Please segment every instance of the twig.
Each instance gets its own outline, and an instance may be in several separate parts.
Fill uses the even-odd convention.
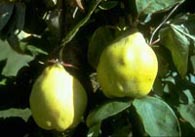
[[[150,39],[149,43],[151,46],[154,36],[156,33],[166,22],[175,11],[182,3],[183,2],[181,2],[177,4],[171,11],[167,16],[159,25],[153,32]]]

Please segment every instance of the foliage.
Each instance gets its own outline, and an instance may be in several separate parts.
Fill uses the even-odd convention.
[[[0,3],[0,127],[1,135],[20,137],[23,136],[54,137],[71,136],[86,136],[90,137],[99,136],[173,136],[193,136],[195,133],[195,34],[195,15],[192,0],[1,0]],[[102,50],[117,37],[121,36],[127,31],[131,31],[136,28],[142,33],[157,55],[159,66],[159,70],[152,90],[148,96],[140,99],[118,98],[109,99],[104,96],[96,80],[96,68]],[[63,61],[68,71],[73,75],[79,79],[87,91],[88,97],[88,106],[83,121],[75,128],[64,132],[46,131],[38,127],[32,118],[29,106],[29,96],[33,83],[43,70],[47,63],[57,59]]]

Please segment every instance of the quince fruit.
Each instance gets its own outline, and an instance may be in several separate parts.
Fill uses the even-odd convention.
[[[158,63],[157,58],[153,50],[146,42],[143,36],[140,32],[134,32],[134,33],[119,39],[105,48],[102,53],[97,67],[97,79],[99,82],[103,92],[106,96],[111,98],[114,97],[127,97],[138,98],[146,96],[151,90],[158,71]]]
[[[83,87],[79,81],[74,77],[68,73],[60,63],[57,63],[50,66],[47,66],[42,73],[35,82],[32,88],[31,94],[30,97],[30,107],[32,112],[32,116],[39,127],[43,128],[44,129],[49,130],[51,129],[59,131],[63,131],[69,128],[72,128],[78,125],[81,120],[87,104],[87,96],[85,91]]]

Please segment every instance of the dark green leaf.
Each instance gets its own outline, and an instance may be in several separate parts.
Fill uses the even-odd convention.
[[[7,41],[11,47],[13,49],[17,52],[22,53],[22,52],[19,45],[19,40],[17,36],[18,35],[16,35],[13,33],[12,33],[7,37]]]
[[[109,102],[105,104],[100,106],[90,113],[87,118],[87,123],[88,127],[90,127],[97,123],[101,123],[101,121],[107,118],[117,114],[121,112],[129,107],[130,107],[131,102],[130,104],[129,100],[128,102],[124,102],[114,101],[113,102]]]
[[[20,31],[19,35],[18,33],[17,36],[19,40],[23,40],[31,36],[32,36],[32,35],[23,31]]]
[[[136,99],[133,101],[133,105],[135,108],[143,123],[144,128],[147,133],[151,136],[181,136],[180,126],[177,118],[173,110],[163,101],[157,98],[151,97],[147,97],[140,99]]]
[[[185,105],[181,104],[180,106],[179,104],[178,110],[180,114],[184,119],[185,120],[190,123],[193,127],[194,129],[195,127],[195,104],[189,104]]]
[[[113,34],[110,28],[106,27],[101,27],[96,30],[91,38],[88,49],[88,58],[90,65],[94,67],[95,68],[96,68],[99,61],[100,56],[103,50],[113,39]]]
[[[169,75],[171,76],[168,76],[162,79],[163,82],[170,83],[175,85],[176,83],[175,79],[173,75]],[[177,75],[177,73],[174,74]]]
[[[167,51],[164,47],[158,46],[160,45],[153,45],[153,47],[154,47],[156,46],[157,48],[153,48],[156,54],[158,61],[158,66],[159,64],[158,71],[158,75],[159,77],[163,77],[168,73],[169,69],[169,59],[171,58],[167,52]]]
[[[160,78],[157,77],[155,80],[154,84],[153,85],[153,90],[157,95],[162,96],[163,94],[163,89],[162,80],[161,82]]]
[[[23,120],[27,122],[28,118],[31,116],[31,112],[30,109],[26,108],[27,109],[19,109],[12,108],[5,110],[1,110],[0,113],[0,118],[4,118],[15,117],[19,117],[23,119]]]
[[[78,24],[74,26],[75,27],[71,29],[71,30],[66,36],[63,40],[62,42],[62,46],[63,46],[67,43],[71,41],[77,33],[81,27],[85,25],[90,18],[93,13],[94,12],[96,8],[102,0],[92,0],[90,4],[89,10],[86,16],[80,21],[79,22]]]
[[[43,1],[46,6],[46,7],[50,8],[54,8],[52,7],[56,6],[57,2],[56,0],[43,0]]]
[[[192,94],[189,89],[185,89],[187,90],[183,90],[182,94],[183,92],[184,96],[189,104],[194,102],[194,98]]]
[[[7,79],[1,79],[0,82],[0,87],[2,85],[6,85],[6,83]]]
[[[115,7],[116,5],[117,7],[118,1],[113,1],[109,0],[111,1],[103,1],[99,6],[100,9],[105,10],[109,10]]]
[[[112,137],[132,137],[133,135],[131,134],[133,134],[131,130],[130,131],[130,126],[128,125],[123,125],[125,126],[118,127],[114,132],[112,135]]]
[[[47,22],[49,30],[54,37],[58,39],[61,37],[61,27],[60,29],[61,25],[62,17],[62,12],[58,10],[53,10],[48,14],[48,18]]]
[[[6,41],[1,41],[0,39],[0,61],[2,60],[6,60],[6,64],[3,69],[2,74],[2,75],[9,76],[16,76],[17,73],[22,67],[27,66],[28,66],[28,62],[32,61],[35,58],[33,57],[28,55],[22,54],[20,54],[14,51],[9,45]]]
[[[24,26],[25,20],[25,5],[22,3],[16,3],[15,6],[15,12],[16,16],[15,14],[16,18],[15,16],[16,20],[16,28],[20,30],[22,30]]]
[[[190,61],[192,65],[192,71],[194,75],[195,73],[195,55],[194,55],[190,57]]]
[[[136,6],[138,14],[143,13],[141,14],[145,13],[144,14],[154,13],[159,11],[166,10],[172,7],[178,3],[180,3],[184,1],[185,0],[136,0]]]
[[[194,85],[191,85],[191,87],[195,87],[195,80],[195,75],[191,74],[190,73],[188,79],[189,77],[188,81],[189,80],[191,84],[194,84]]]
[[[96,124],[91,127],[90,127],[88,132],[87,137],[98,137],[101,129],[100,130],[101,126],[101,123],[96,123]]]
[[[187,14],[180,16],[176,16],[170,23],[169,25],[164,28],[160,31],[160,35],[162,44],[166,46],[171,52],[174,63],[178,71],[183,78],[185,75],[189,65],[188,66],[188,62],[190,62],[192,66],[192,71],[195,70],[193,66],[194,62],[193,57],[195,54],[195,23],[194,25],[195,19],[195,15],[193,14]]]
[[[0,3],[0,31],[3,29],[9,20],[12,14],[13,10],[14,4],[6,3]]]
[[[160,34],[161,42],[164,46],[168,48],[171,53],[174,63],[178,71],[182,77],[184,77],[187,71],[188,66],[188,62],[189,50],[190,42],[189,40],[184,33],[184,29],[183,27],[178,25],[171,24],[165,28],[161,30]]]
[[[40,54],[47,55],[49,54],[45,51],[44,51],[41,49],[29,44],[24,42],[20,42],[20,46],[23,51],[26,52],[28,51],[29,52],[34,56],[36,56]]]

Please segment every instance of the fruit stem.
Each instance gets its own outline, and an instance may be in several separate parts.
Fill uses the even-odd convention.
[[[156,33],[166,22],[175,11],[183,2],[184,1],[180,2],[179,2],[171,11],[167,16],[157,27],[153,32],[150,39],[149,44],[150,46],[152,44],[153,38]]]
[[[60,48],[59,55],[59,61],[62,62],[63,62],[63,55],[64,47],[66,46],[64,46]]]
[[[72,64],[67,63],[63,62],[60,63],[65,67],[68,67],[78,69],[77,67]]]

